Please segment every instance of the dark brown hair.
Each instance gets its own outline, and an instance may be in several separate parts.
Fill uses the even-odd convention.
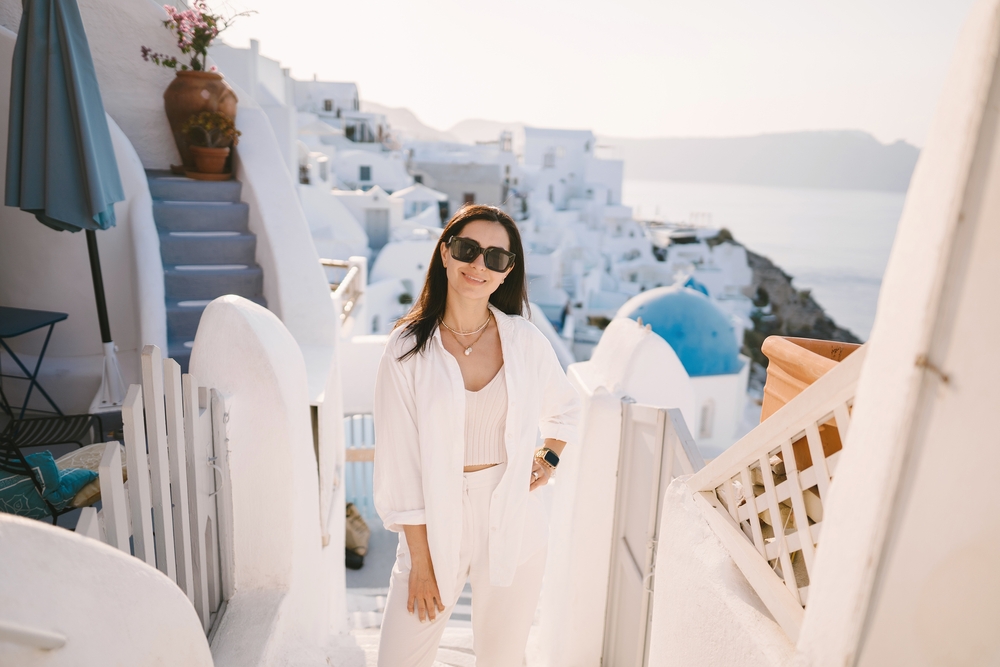
[[[441,254],[442,245],[451,237],[459,235],[466,225],[477,220],[493,222],[503,225],[509,237],[509,250],[516,255],[513,268],[489,299],[489,303],[508,315],[522,315],[529,309],[523,248],[519,231],[513,219],[501,209],[492,206],[478,205],[467,205],[459,209],[445,227],[434,249],[421,293],[415,305],[408,314],[396,322],[395,327],[404,327],[403,337],[414,338],[414,346],[399,357],[401,361],[424,350],[432,334],[444,315],[448,288],[448,280]]]

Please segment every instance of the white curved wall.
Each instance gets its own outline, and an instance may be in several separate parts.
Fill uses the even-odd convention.
[[[0,207],[0,305],[69,313],[68,319],[56,325],[41,371],[41,383],[65,412],[85,412],[99,385],[103,355],[85,236],[81,233],[57,232],[44,226],[31,215],[10,207]],[[109,117],[111,135],[126,200],[115,205],[117,226],[97,234],[112,335],[119,348],[119,359],[126,382],[138,381],[138,351],[144,343],[154,343],[166,350],[166,326],[159,241],[152,215],[151,200],[142,164],[127,137]],[[9,112],[10,64],[17,35],[0,27],[0,121],[6,127]],[[7,341],[18,355],[31,365],[44,340],[44,332],[35,332]],[[4,390],[13,398],[22,397],[26,382],[6,382]],[[0,154],[6,155],[7,132],[0,133]],[[5,162],[0,161],[0,179],[5,178]],[[14,366],[7,357],[2,362],[7,370]]]
[[[47,651],[0,640],[0,664],[22,667],[77,667],[83,665],[183,665],[187,667],[209,667],[213,664],[207,641],[193,606],[181,590],[163,574],[143,562],[101,542],[37,521],[0,513],[0,560],[5,574],[0,579],[0,624],[13,623],[66,636],[64,647]]]
[[[318,344],[332,346],[336,331],[335,317],[329,296],[329,287],[319,263],[319,257],[311,238],[308,224],[291,177],[283,166],[283,159],[266,114],[249,96],[237,89],[240,100],[236,123],[242,134],[234,160],[234,168],[243,186],[241,198],[250,205],[250,229],[257,237],[257,260],[264,272],[264,293],[269,309],[278,316],[300,345]]]
[[[331,578],[336,564],[342,572],[343,550],[323,549],[319,517],[320,498],[309,408],[307,375],[303,356],[293,337],[272,312],[237,296],[227,296],[214,300],[206,309],[197,333],[191,359],[191,372],[202,383],[231,397],[228,427],[229,465],[231,469],[234,541],[234,595],[214,637],[213,652],[218,666],[287,664],[288,655],[320,651],[330,629]]]

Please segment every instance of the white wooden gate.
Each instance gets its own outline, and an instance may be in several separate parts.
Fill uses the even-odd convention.
[[[620,447],[607,610],[602,664],[606,667],[639,667],[646,664],[654,577],[654,568],[663,494],[674,476],[694,473],[705,465],[679,410],[640,405],[626,398],[623,402],[622,434]]]
[[[76,531],[97,538],[156,567],[178,584],[193,604],[207,633],[222,612],[223,602],[232,596],[232,516],[226,432],[227,412],[220,392],[201,386],[191,374],[181,375],[180,366],[172,359],[163,360],[158,347],[149,345],[142,350],[142,385],[130,385],[122,410],[128,482],[123,481],[120,443],[106,442],[99,470],[102,509],[84,508]]]

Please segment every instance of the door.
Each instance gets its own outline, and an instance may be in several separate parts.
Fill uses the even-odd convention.
[[[382,209],[370,208],[365,210],[365,224],[366,230],[369,240],[369,246],[375,254],[388,242],[389,232],[389,213],[388,209]]]
[[[637,404],[627,399],[622,403],[623,415],[619,461],[603,657],[603,667],[640,667],[646,664],[657,541],[663,495],[673,476],[690,474],[703,467],[704,463],[679,411]]]

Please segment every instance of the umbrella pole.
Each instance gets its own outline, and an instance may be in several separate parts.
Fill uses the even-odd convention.
[[[103,369],[101,386],[91,404],[89,412],[94,413],[120,410],[125,396],[124,384],[117,359],[115,345],[111,337],[104,287],[95,231],[87,229],[86,235],[97,310],[104,351]]]
[[[102,340],[106,344],[112,342],[107,311],[107,307],[97,243],[96,232],[89,229],[85,231],[88,246],[89,258],[91,270]]]

